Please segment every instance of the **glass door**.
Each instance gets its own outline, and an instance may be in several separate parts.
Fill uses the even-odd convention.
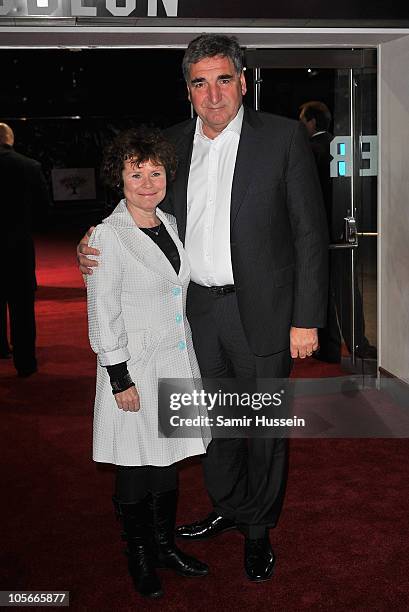
[[[354,371],[376,373],[377,323],[376,300],[377,222],[377,159],[376,52],[371,50],[280,49],[276,50],[247,50],[247,69],[251,68],[252,100],[255,109],[303,120],[309,132],[311,144],[317,163],[327,216],[330,239],[330,285],[327,329],[320,331],[320,353],[323,361],[336,362],[340,360]]]

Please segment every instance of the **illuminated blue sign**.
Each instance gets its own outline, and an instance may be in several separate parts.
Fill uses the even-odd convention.
[[[350,177],[352,174],[352,147],[351,136],[335,136],[330,144],[330,153],[333,158],[330,164],[330,176],[334,178],[339,177]],[[360,138],[360,148],[362,164],[358,171],[361,176],[376,176],[378,163],[378,139],[376,135],[362,135]]]

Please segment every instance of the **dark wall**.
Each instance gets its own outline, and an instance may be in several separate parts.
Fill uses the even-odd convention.
[[[2,71],[2,86],[0,90],[0,116],[5,117],[41,117],[75,115],[99,117],[122,117],[131,116],[145,121],[147,110],[151,119],[160,125],[168,125],[176,118],[184,118],[189,111],[185,85],[180,68],[183,52],[176,50],[101,49],[89,50],[28,50],[0,50],[0,60]]]
[[[382,0],[344,0],[340,2],[331,2],[323,0],[288,0],[284,2],[275,2],[271,0],[222,0],[205,0],[179,0],[178,7],[178,17],[251,18],[291,19],[289,18],[309,19],[409,19],[409,7],[407,2],[386,2]]]
[[[104,50],[100,49],[76,51],[50,50],[0,50],[0,61],[2,68],[3,86],[0,90],[0,120],[8,123],[15,131],[15,149],[40,161],[51,189],[51,168],[71,168],[94,167],[98,178],[102,152],[105,145],[119,131],[142,123],[165,127],[190,117],[190,105],[187,99],[186,88],[180,68],[183,52],[170,50]],[[97,197],[95,202],[57,202],[54,211],[64,208],[79,212],[81,208],[102,207],[111,197],[104,188],[101,181],[97,180]]]

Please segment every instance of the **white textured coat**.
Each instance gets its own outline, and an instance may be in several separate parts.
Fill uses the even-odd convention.
[[[98,356],[96,392],[94,414],[93,457],[95,461],[124,465],[150,465],[165,466],[190,456],[204,453],[210,440],[209,429],[203,429],[201,438],[159,438],[158,433],[158,378],[200,379],[200,373],[193,347],[190,328],[185,314],[186,294],[190,278],[190,270],[187,258],[177,234],[175,218],[157,209],[157,214],[177,246],[181,263],[178,275],[167,258],[151,238],[138,228],[122,200],[111,214],[93,232],[89,244],[102,252],[98,268],[87,278],[89,334],[91,346]],[[132,412],[119,409],[113,396],[106,366],[127,361],[128,369],[140,396],[140,411]]]

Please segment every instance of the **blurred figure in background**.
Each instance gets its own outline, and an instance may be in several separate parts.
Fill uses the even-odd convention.
[[[317,166],[327,217],[329,235],[331,235],[332,221],[332,187],[330,173],[330,164],[332,157],[330,153],[330,145],[333,135],[329,132],[332,116],[327,106],[319,101],[310,101],[301,105],[299,119],[306,126],[310,139],[310,143]],[[329,266],[329,289],[326,327],[318,329],[319,344],[320,348],[314,356],[322,361],[338,364],[341,360],[341,335],[339,327],[334,290],[335,279],[334,275],[335,271],[332,254],[330,251]]]
[[[14,132],[6,123],[0,123],[0,197],[2,204],[3,234],[0,248],[2,279],[0,291],[0,304],[8,305],[14,364],[19,376],[26,377],[37,371],[35,348],[36,331],[34,305],[34,293],[36,288],[34,243],[32,236],[32,218],[41,219],[48,208],[49,200],[47,185],[39,163],[14,151]],[[3,305],[3,314],[0,318],[0,338],[7,339],[6,322]]]
[[[329,132],[329,130],[332,119],[331,113],[326,105],[319,101],[310,101],[301,105],[299,119],[306,126],[310,139],[310,143],[314,156],[316,162],[328,220],[329,230],[331,230],[332,204],[332,188],[330,174],[330,164],[332,157],[330,153],[330,144],[333,138],[333,134]]]
[[[318,329],[319,344],[320,348],[313,356],[318,359],[330,363],[339,363],[341,359],[341,352],[342,336],[351,354],[352,323],[350,289],[350,269],[343,254],[335,251],[329,251],[329,288],[327,318],[327,327]],[[332,116],[328,107],[322,101],[308,101],[301,105],[299,119],[306,126],[310,139],[310,143],[317,166],[327,217],[329,235],[336,241],[343,237],[334,234],[334,227],[339,226],[340,217],[339,210],[334,219],[332,180],[330,174],[330,165],[332,158],[330,151],[330,144],[334,137],[329,130],[332,120]],[[365,322],[362,295],[355,277],[355,355],[361,358],[376,359],[378,349],[370,344],[365,334]],[[347,214],[346,210],[343,215]]]

